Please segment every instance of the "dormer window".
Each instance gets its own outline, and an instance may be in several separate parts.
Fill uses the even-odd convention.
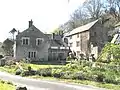
[[[36,45],[40,45],[44,40],[43,38],[37,38],[36,41]]]
[[[30,41],[29,43],[30,38],[28,37],[22,37],[22,45],[29,45]]]

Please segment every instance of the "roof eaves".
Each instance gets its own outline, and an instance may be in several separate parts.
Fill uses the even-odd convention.
[[[90,30],[83,30],[85,31],[75,33],[73,34],[66,35],[66,37],[72,36],[77,34],[80,33],[85,32]]]
[[[70,36],[74,34],[75,34],[86,31],[88,30],[98,22],[98,19],[94,21],[84,25],[74,29],[66,36]]]

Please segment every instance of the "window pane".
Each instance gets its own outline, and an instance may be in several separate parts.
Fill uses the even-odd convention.
[[[34,52],[34,59],[36,56],[36,52]]]
[[[40,45],[40,40],[38,38],[37,43],[37,45]]]
[[[25,39],[23,39],[23,46],[25,43]]]
[[[28,54],[28,58],[30,58],[30,51]]]
[[[37,38],[36,41],[36,45],[40,45],[44,40],[43,38]]]
[[[33,52],[31,52],[31,57],[33,57]]]
[[[29,37],[22,37],[22,45],[29,45]]]
[[[26,39],[26,45],[28,45],[28,39]]]
[[[42,41],[43,40],[38,39],[38,44],[36,45],[40,45]]]

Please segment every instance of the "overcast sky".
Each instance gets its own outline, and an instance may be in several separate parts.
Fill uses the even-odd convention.
[[[0,32],[1,30],[0,37],[0,42],[3,42],[9,35],[10,37],[9,31],[13,29],[11,28],[16,28],[17,30],[22,31],[28,28],[28,21],[32,19],[33,20],[33,24],[39,29],[43,32],[50,32],[56,28],[61,24],[65,23],[69,18],[71,13],[76,9],[77,9],[78,6],[82,4],[85,0],[0,0]],[[67,2],[70,1],[69,3]]]

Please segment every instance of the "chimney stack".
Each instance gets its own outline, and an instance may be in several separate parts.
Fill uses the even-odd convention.
[[[32,18],[30,22],[29,20],[29,29],[33,24]]]

